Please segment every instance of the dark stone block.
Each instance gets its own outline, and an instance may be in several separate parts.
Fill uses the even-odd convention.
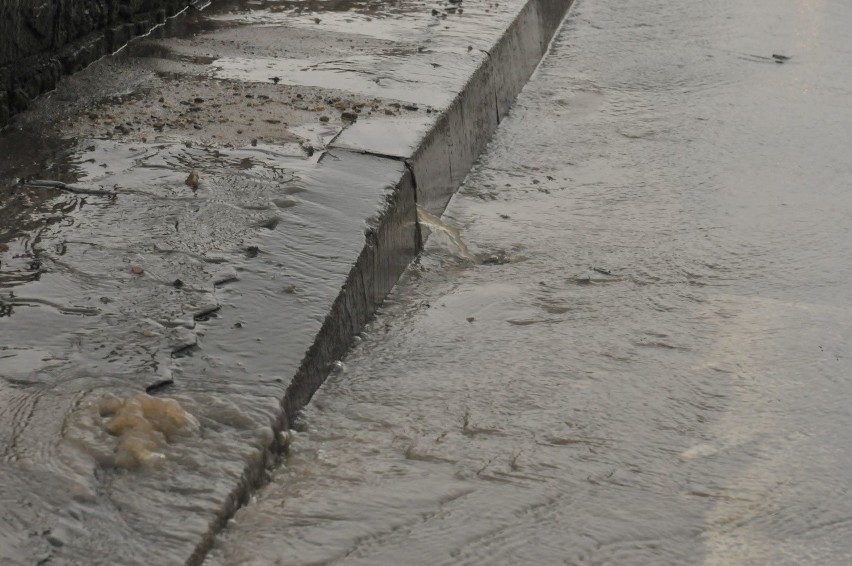
[[[24,90],[20,88],[18,88],[9,93],[11,94],[9,103],[9,107],[12,112],[20,112],[27,109],[30,98]]]
[[[152,27],[193,4],[195,0],[0,0],[0,127],[8,123],[10,115],[25,109],[32,98],[43,92],[54,88],[61,75],[78,71],[107,53],[117,50],[135,37],[148,32]]]
[[[8,99],[6,91],[0,91],[0,126],[8,123],[10,112],[9,114]]]

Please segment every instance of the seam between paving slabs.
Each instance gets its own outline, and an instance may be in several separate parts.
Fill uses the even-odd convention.
[[[422,241],[416,206],[423,206],[440,215],[516,98],[545,55],[574,0],[529,0],[498,40],[481,65],[472,73],[464,87],[426,135],[409,159],[365,151],[353,151],[405,163],[404,173],[388,196],[381,217],[365,231],[365,244],[281,402],[281,408],[272,424],[274,434],[266,450],[246,465],[240,480],[186,563],[191,566],[201,564],[219,533],[253,492],[268,481],[267,470],[287,447],[286,433],[296,413],[305,406],[327,377],[335,362],[345,355],[355,338],[422,247]],[[494,100],[494,121],[475,120],[465,107],[482,98]],[[426,163],[435,153],[429,153],[430,146],[438,150],[436,163]],[[353,150],[330,147],[333,152],[349,152]]]

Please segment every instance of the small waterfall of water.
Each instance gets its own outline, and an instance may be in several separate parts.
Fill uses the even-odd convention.
[[[438,236],[438,243],[453,255],[472,262],[476,261],[475,257],[470,252],[466,244],[462,239],[458,229],[445,223],[439,218],[423,209],[418,206],[417,211],[419,224],[426,227],[431,231],[433,237]]]

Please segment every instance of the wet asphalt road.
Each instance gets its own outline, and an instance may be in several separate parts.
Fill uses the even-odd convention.
[[[208,558],[208,564],[849,564],[852,559],[852,500],[849,496],[852,311],[852,203],[849,143],[852,130],[852,7],[839,0],[649,1],[578,0],[549,55],[445,215],[478,261],[464,260],[458,244],[440,230],[357,346],[306,409],[289,457],[270,485],[237,515]]]

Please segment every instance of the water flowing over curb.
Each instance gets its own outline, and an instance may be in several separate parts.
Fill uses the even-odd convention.
[[[336,361],[342,358],[366,323],[422,246],[417,221],[417,206],[421,206],[430,213],[439,216],[490,139],[502,119],[546,52],[549,44],[571,5],[572,0],[530,0],[503,34],[447,110],[409,156],[390,156],[391,159],[404,159],[409,169],[395,188],[382,215],[367,232],[367,242],[299,370],[287,390],[283,403],[284,415],[276,422],[283,427],[274,432],[277,443],[293,415],[306,405],[325,379]],[[249,496],[260,474],[247,474],[222,514],[221,526]],[[189,564],[200,564],[215,535],[201,543]],[[381,151],[362,145],[356,151],[382,156]],[[338,147],[349,149],[343,142]]]

